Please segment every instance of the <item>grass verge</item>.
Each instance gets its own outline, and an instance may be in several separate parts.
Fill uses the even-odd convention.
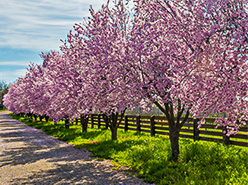
[[[111,133],[109,130],[95,129],[88,129],[88,133],[82,133],[80,125],[71,125],[69,130],[64,128],[64,123],[60,122],[56,125],[51,122],[36,121],[11,114],[12,117],[31,126],[42,130],[48,134],[53,136],[60,140],[73,144],[75,148],[86,148],[96,156],[98,160],[111,159],[117,168],[123,168],[128,167],[131,171],[136,172],[138,177],[143,178],[144,182],[159,184],[193,184],[197,185],[204,184],[214,185],[229,184],[248,184],[248,149],[243,147],[231,146],[224,146],[219,143],[200,141],[196,142],[186,139],[180,139],[180,159],[177,163],[170,161],[171,155],[170,143],[167,137],[161,136],[150,137],[148,134],[144,133],[139,134],[131,131],[126,132],[122,131],[118,131],[118,141],[111,141]]]

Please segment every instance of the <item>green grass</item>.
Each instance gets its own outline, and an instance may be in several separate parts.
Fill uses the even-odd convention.
[[[171,151],[168,137],[164,136],[159,136],[151,137],[145,133],[138,134],[135,132],[129,131],[125,133],[124,131],[118,131],[118,141],[111,141],[111,133],[109,130],[95,129],[88,129],[88,133],[82,133],[81,126],[77,125],[70,126],[69,130],[64,128],[64,122],[59,122],[56,126],[51,122],[36,122],[27,118],[23,118],[12,114],[11,116],[16,119],[36,128],[41,129],[50,135],[54,136],[58,139],[73,144],[75,148],[86,148],[91,151],[98,161],[106,159],[112,159],[115,169],[119,168],[128,169],[127,173],[133,172],[137,172],[137,176],[149,183],[162,184],[193,184],[197,185],[206,184],[213,185],[230,184],[248,184],[248,149],[244,147],[230,146],[224,146],[219,143],[208,142],[200,141],[196,142],[186,139],[180,139],[180,152],[179,162],[173,162],[170,160],[171,156]]]

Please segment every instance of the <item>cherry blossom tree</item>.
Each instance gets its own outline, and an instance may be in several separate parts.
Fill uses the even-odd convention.
[[[44,117],[48,120],[48,117],[55,119],[55,122],[61,119],[65,118],[66,122],[66,126],[69,126],[69,119],[75,118],[79,116],[78,110],[80,110],[79,106],[77,101],[80,97],[81,88],[80,84],[77,84],[78,80],[78,74],[74,72],[76,68],[66,56],[61,54],[57,52],[52,51],[48,54],[41,54],[44,61],[43,65],[38,65],[30,64],[25,77],[18,80],[17,84],[13,85],[14,93],[18,93],[24,96],[17,96],[14,94],[15,99],[10,98],[10,96],[6,96],[5,102],[10,106],[14,105],[13,108],[19,108],[15,112],[21,112],[30,113]],[[25,110],[24,106],[20,107],[15,104],[21,104],[22,101],[25,101],[27,106],[29,109]],[[12,89],[10,93],[12,96]]]
[[[69,48],[70,58],[79,62],[84,72],[79,75],[83,76],[82,83],[87,84],[86,89],[88,93],[86,96],[85,103],[92,113],[102,113],[106,124],[110,127],[112,134],[112,138],[113,140],[117,139],[117,129],[123,119],[126,108],[135,106],[139,100],[133,93],[132,95],[131,87],[126,77],[126,72],[121,64],[125,63],[126,57],[127,45],[126,38],[127,40],[129,17],[130,15],[123,1],[117,1],[113,2],[113,7],[111,8],[108,1],[106,5],[103,5],[101,9],[95,12],[91,6],[90,10],[91,16],[84,23],[75,25],[74,30],[70,32],[67,42],[69,46],[63,49]],[[122,116],[120,120],[118,120],[118,115]]]
[[[132,80],[135,85],[148,101],[155,104],[166,116],[169,123],[169,134],[172,150],[172,159],[177,161],[179,153],[179,132],[191,113],[194,118],[199,117],[203,118],[198,124],[204,123],[204,117],[211,114],[226,113],[226,117],[221,116],[217,118],[215,122],[227,127],[228,135],[236,133],[240,127],[246,124],[244,120],[248,118],[248,106],[247,97],[248,81],[247,60],[248,38],[247,34],[248,24],[247,14],[244,1],[220,0],[216,1],[208,0],[187,0],[183,1],[169,0],[163,0],[151,1],[142,0],[140,1],[135,1],[135,12],[133,24],[133,28],[129,42],[132,52],[126,65],[130,67],[128,71]]]
[[[48,98],[46,93],[46,89],[43,82],[44,81],[43,76],[43,67],[39,65],[31,63],[27,69],[27,72],[25,78],[26,87],[25,98],[29,100],[29,106],[32,111],[33,112],[31,112],[34,116],[36,120],[39,115],[41,121],[44,116],[48,122],[48,118],[46,115],[46,111],[49,106],[49,98]]]
[[[0,79],[0,109],[3,108],[3,96],[8,93],[8,90],[9,86],[6,82],[2,80],[2,82]]]
[[[43,77],[47,96],[49,97],[49,101],[50,103],[48,108],[47,106],[46,114],[55,119],[55,122],[64,118],[66,123],[66,128],[69,128],[69,119],[79,118],[80,113],[82,108],[82,104],[79,100],[81,99],[83,90],[80,77],[78,73],[79,69],[72,60],[68,58],[65,54],[60,54],[59,52],[51,51],[48,55],[43,54],[42,56],[45,62],[43,65],[44,66],[43,71],[44,74]]]
[[[17,82],[11,85],[10,85],[8,94],[4,95],[4,100],[3,98],[4,104],[4,106],[9,110],[16,114],[22,113],[27,114],[31,113],[32,111],[32,110],[29,105],[30,105],[30,100],[26,98],[27,86],[28,85],[25,80],[25,76],[24,78],[18,78]]]

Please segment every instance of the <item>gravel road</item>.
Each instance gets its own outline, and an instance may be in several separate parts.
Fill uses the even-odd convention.
[[[93,157],[88,157],[91,153],[84,149],[76,149],[71,145],[61,141],[56,140],[54,137],[46,135],[44,132],[28,126],[10,117],[8,111],[0,112],[0,185],[7,185],[11,184],[16,185],[31,185],[38,184],[36,185],[82,184],[86,185],[89,184],[103,185],[122,184],[129,185],[147,184],[131,175],[127,175],[123,170],[113,170],[109,160],[101,161],[95,161]]]

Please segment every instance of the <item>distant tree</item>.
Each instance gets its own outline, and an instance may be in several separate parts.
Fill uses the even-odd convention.
[[[61,49],[67,54],[69,59],[77,62],[81,69],[82,84],[86,84],[86,97],[83,101],[91,111],[90,113],[97,112],[103,114],[103,117],[112,134],[112,140],[117,140],[117,130],[121,121],[124,117],[124,114],[127,107],[133,107],[140,101],[139,97],[135,97],[131,90],[131,85],[126,77],[126,71],[121,64],[125,63],[128,50],[127,42],[128,28],[130,13],[122,0],[118,1],[113,1],[114,7],[111,8],[109,0],[99,11],[95,11],[91,6],[90,11],[91,16],[82,24],[76,24],[73,31],[69,33],[67,42],[68,46]],[[118,118],[120,116],[120,121]]]
[[[3,107],[3,99],[4,95],[8,93],[9,86],[5,81],[1,80],[0,83],[0,109],[3,109],[4,105]]]
[[[73,61],[68,59],[67,55],[58,53],[60,52],[51,51],[48,55],[46,62],[46,64],[43,68],[43,77],[40,81],[40,85],[43,84],[43,88],[46,89],[44,93],[46,98],[49,97],[48,105],[46,112],[48,116],[57,120],[64,119],[62,118],[71,119],[78,118],[80,115],[80,108],[82,108],[81,103],[80,105],[79,97],[83,97],[83,86],[81,83],[81,79],[78,73],[79,69],[75,66],[77,65]]]
[[[4,95],[3,101],[4,105],[7,109],[11,111],[15,114],[23,113],[28,114],[32,112],[32,110],[30,107],[30,100],[28,99],[27,98],[28,87],[29,85],[26,80],[29,77],[25,77],[23,78],[18,78],[17,82],[16,82],[9,87],[9,91],[8,94]]]

